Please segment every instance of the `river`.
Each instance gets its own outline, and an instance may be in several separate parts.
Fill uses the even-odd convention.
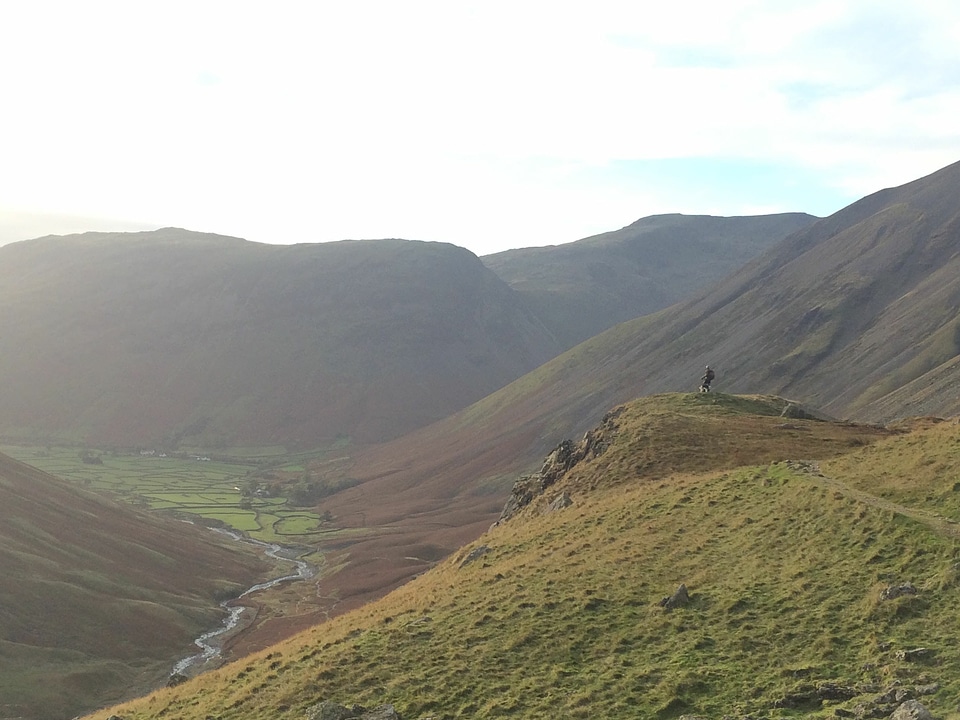
[[[246,537],[237,532],[221,528],[212,528],[212,530],[228,536],[239,542],[243,542],[263,548],[264,554],[274,559],[293,563],[297,571],[252,586],[236,597],[222,602],[221,606],[227,614],[220,627],[200,635],[194,642],[201,652],[185,658],[176,663],[171,673],[171,677],[180,675],[201,673],[204,666],[221,655],[223,637],[238,625],[244,612],[252,609],[241,605],[233,606],[234,602],[255,592],[273,587],[283,582],[309,579],[315,575],[315,569],[306,562],[295,558],[284,557],[281,553],[285,550],[282,545],[264,542]]]

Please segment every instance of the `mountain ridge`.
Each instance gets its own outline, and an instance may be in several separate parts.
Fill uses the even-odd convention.
[[[818,218],[802,213],[731,217],[674,214],[644,217],[623,228],[562,245],[511,250],[481,257],[482,261],[523,296],[567,349],[621,322],[658,310],[688,297],[735,270],[787,236],[810,225]]]
[[[365,443],[393,437],[449,414],[536,366],[558,351],[552,338],[509,289],[471,253],[451,245],[408,241],[350,241],[320,245],[270,246],[170,229],[136,234],[90,234],[68,239],[49,238],[0,247],[0,259],[7,281],[0,306],[0,371],[14,390],[0,412],[0,433],[56,437],[127,446],[173,444],[183,440],[210,445],[285,441],[293,445],[318,444],[344,435]]]
[[[455,245],[394,239],[270,245],[175,228],[129,233],[90,233],[17,242],[0,248],[0,373],[11,389],[0,411],[0,433],[9,438],[128,447],[194,445],[213,447],[269,442],[304,450],[348,437],[360,446],[392,439],[458,411],[552,358],[581,337],[594,334],[618,319],[656,308],[719,278],[723,272],[812,218],[799,214],[745,218],[667,216],[639,221],[622,230],[549,250],[535,249],[533,266],[548,285],[546,294],[512,287],[486,266],[499,262],[500,273],[531,263],[510,261],[508,256],[480,258]],[[669,279],[653,281],[656,273],[671,273]],[[555,259],[542,268],[544,252]]]

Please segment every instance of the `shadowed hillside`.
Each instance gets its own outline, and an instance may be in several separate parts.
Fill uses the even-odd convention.
[[[220,621],[219,600],[240,593],[270,567],[242,547],[221,545],[209,530],[140,513],[84,492],[0,454],[0,711],[3,717],[44,718],[70,716],[163,684],[177,658],[190,654],[194,638]]]
[[[386,240],[287,246],[261,245],[233,238],[169,229],[154,232],[42,238],[0,247],[0,373],[6,392],[0,408],[0,433],[118,445],[278,443],[313,447],[340,436],[364,443],[392,438],[447,415],[492,392],[558,353],[558,345],[516,294],[469,252],[447,244]]]
[[[663,215],[644,218],[622,229],[558,246],[516,249],[482,257],[482,261],[523,296],[566,349],[618,323],[662,309],[702,291],[796,231],[807,227],[817,219],[802,212],[752,217],[726,217]]]
[[[100,720],[115,712],[128,720],[159,718],[301,718],[323,701],[373,708],[390,703],[402,720],[466,717],[662,718],[697,717],[887,717],[903,702],[919,702],[945,720],[955,719],[960,693],[960,653],[953,634],[960,617],[955,491],[960,425],[925,423],[893,431],[868,426],[778,417],[784,402],[778,398],[686,395],[644,398],[617,410],[592,435],[593,451],[560,475],[540,498],[515,517],[384,599],[319,626],[277,646],[153,697],[96,714]],[[935,465],[933,469],[897,479],[899,472]],[[552,501],[565,493],[567,507]]]

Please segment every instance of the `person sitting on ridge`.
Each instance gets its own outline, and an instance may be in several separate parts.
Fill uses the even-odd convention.
[[[700,392],[709,392],[711,383],[715,377],[714,371],[713,371],[708,364],[705,369],[705,373],[701,379],[701,384],[699,388]]]

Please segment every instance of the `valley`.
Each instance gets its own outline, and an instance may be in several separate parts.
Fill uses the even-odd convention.
[[[960,364],[960,167],[960,162],[900,187],[878,191],[823,219],[798,213],[740,218],[662,215],[565,246],[508,251],[484,259],[453,245],[392,239],[274,247],[183,229],[41,238],[0,247],[0,375],[6,383],[0,410],[0,597],[0,705],[11,718],[65,717],[119,702],[96,719],[302,717],[322,701],[396,706],[404,720],[468,717],[887,717],[904,700],[919,700],[951,719],[960,700],[955,643],[960,470]],[[713,393],[693,393],[706,363],[717,370]],[[174,666],[182,684],[127,702],[163,685]]]
[[[351,531],[339,529],[317,503],[323,493],[314,488],[313,496],[297,499],[310,485],[308,465],[327,468],[327,473],[346,462],[342,446],[298,454],[285,453],[282,448],[235,448],[210,456],[201,451],[170,453],[151,451],[104,451],[61,447],[2,445],[0,451],[89,491],[106,494],[138,508],[157,512],[164,516],[204,528],[251,547],[252,553],[266,553],[276,567],[273,577],[236,593],[236,599],[222,603],[227,629],[216,627],[215,623],[204,629],[217,639],[216,647],[205,646],[206,657],[176,664],[175,674],[192,674],[199,668],[208,670],[239,651],[265,646],[278,637],[273,625],[295,623],[302,628],[327,617],[326,599],[318,596],[315,577],[331,570],[321,549],[322,543],[341,544]],[[321,491],[331,493],[338,487],[327,475]],[[298,568],[290,577],[291,563]]]
[[[208,530],[118,503],[0,454],[0,506],[4,515],[0,528],[0,706],[13,717],[61,717],[155,689],[166,681],[174,658],[189,649],[194,638],[221,619],[216,603],[273,574],[273,563],[234,542],[221,540]]]
[[[318,487],[309,498],[309,483],[305,463],[314,462],[329,468],[348,461],[339,451],[331,450],[338,458],[330,459],[324,450],[292,455],[279,448],[221,450],[219,454],[207,455],[209,451],[197,449],[191,452],[121,451],[78,450],[74,447],[0,445],[0,452],[90,490],[108,494],[140,507],[163,511],[181,518],[195,517],[198,522],[231,528],[262,542],[278,542],[307,547],[316,536],[332,530],[317,511],[317,503],[322,492]],[[325,487],[322,491],[331,492],[333,488]]]

